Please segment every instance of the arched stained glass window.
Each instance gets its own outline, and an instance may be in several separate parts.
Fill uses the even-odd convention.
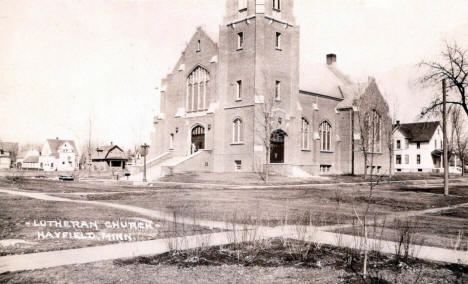
[[[209,99],[209,82],[210,78],[209,73],[205,68],[199,66],[190,73],[187,79],[187,87],[186,104],[186,108],[187,112],[192,112],[203,111],[207,110]]]
[[[319,128],[321,143],[321,151],[331,151],[331,126],[329,122],[327,121],[325,121],[320,124]]]

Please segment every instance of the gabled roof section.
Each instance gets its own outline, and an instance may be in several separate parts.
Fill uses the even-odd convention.
[[[412,142],[426,142],[430,141],[438,127],[439,127],[440,123],[439,121],[434,121],[432,122],[421,122],[413,123],[399,124],[394,124],[393,127],[398,130],[404,135]]]
[[[198,39],[204,40],[202,41],[208,40],[208,42],[217,48],[217,44],[218,36],[214,37],[214,33],[210,33],[206,32],[206,30],[199,26],[188,42],[183,51],[176,64],[173,68],[171,73],[174,73],[178,71],[181,71],[180,68],[183,63],[184,65],[184,54],[188,52],[194,51],[197,49],[193,48],[196,46]],[[203,52],[204,51],[203,46],[204,44],[206,47],[206,43],[202,43],[202,48],[201,52]],[[212,55],[217,55],[218,53],[214,54]]]
[[[346,96],[347,87],[352,84],[352,82],[349,77],[344,74],[337,68],[336,63],[332,64],[318,64],[312,62],[306,58],[301,58],[300,66],[299,91],[332,97],[338,99],[344,99]]]
[[[58,153],[58,148],[65,143],[67,143],[71,145],[74,150],[75,154],[76,153],[78,152],[74,141],[72,140],[51,139],[47,139],[46,142],[49,146],[51,153],[51,155],[57,155]]]
[[[127,158],[124,152],[119,146],[115,145],[108,145],[104,146],[98,147],[92,151],[92,160],[97,160],[116,159],[127,159]],[[121,155],[115,156],[115,154],[114,153],[111,157],[109,154],[115,149],[119,149],[121,153]]]

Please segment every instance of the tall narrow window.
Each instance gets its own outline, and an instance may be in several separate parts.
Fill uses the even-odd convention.
[[[281,33],[277,32],[276,35],[276,49],[281,49]]]
[[[243,141],[243,129],[242,120],[239,118],[238,118],[233,121],[233,143],[242,143]]]
[[[367,119],[368,132],[367,135],[367,144],[368,148],[367,151],[370,152],[380,153],[381,151],[381,121],[380,116],[374,109],[372,112],[368,114]],[[400,149],[401,145],[401,143],[399,139],[397,142],[397,149]]]
[[[202,41],[198,40],[197,45],[197,50],[195,51],[200,52],[201,50],[201,42]]]
[[[301,129],[302,139],[302,150],[308,150],[309,148],[309,122],[304,118],[302,118],[302,125]]]
[[[279,101],[280,99],[281,101],[281,83],[280,81],[276,81],[275,84],[275,100]]]
[[[325,121],[321,123],[319,129],[321,141],[321,151],[331,151],[331,125],[326,121]]]
[[[174,149],[174,134],[170,134],[169,149],[172,150]]]
[[[399,140],[397,140],[396,147],[396,149],[401,149],[401,141]]]
[[[273,0],[273,9],[275,10],[279,10],[277,11],[281,10],[281,0]]]
[[[236,100],[241,100],[242,98],[242,81],[240,80],[239,79],[236,83]]]
[[[239,32],[238,35],[238,43],[237,48],[238,50],[243,49],[244,37],[244,36],[243,32]]]
[[[186,108],[187,112],[194,112],[206,110],[209,103],[209,95],[208,93],[210,76],[207,70],[200,66],[199,66],[190,73],[187,79],[187,87],[186,104]]]
[[[416,158],[418,159],[416,159],[417,161],[418,166],[420,163],[421,165],[421,155],[418,154]]]
[[[396,155],[396,164],[399,165],[401,164],[401,155]]]
[[[405,155],[405,163],[408,164],[409,164],[409,155]]]
[[[420,149],[420,142],[417,142],[417,149]]]

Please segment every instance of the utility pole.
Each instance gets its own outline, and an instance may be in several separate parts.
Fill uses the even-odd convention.
[[[444,173],[444,195],[447,196],[449,195],[448,172],[448,153],[447,132],[447,123],[446,102],[446,79],[442,79],[443,105],[443,151]]]

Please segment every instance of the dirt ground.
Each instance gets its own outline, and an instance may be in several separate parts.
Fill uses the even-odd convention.
[[[157,239],[176,236],[200,234],[212,231],[199,226],[181,225],[176,226],[171,222],[141,216],[137,214],[119,210],[83,204],[74,204],[63,202],[44,201],[18,196],[0,193],[0,255],[29,253],[53,250],[58,250],[102,245],[124,241],[137,241]],[[86,222],[86,226],[68,228],[58,227],[54,224],[50,226],[38,226],[41,220],[46,221],[60,220],[75,221]],[[142,221],[151,223],[151,225],[142,229],[128,228],[117,228],[112,225],[106,226],[106,222],[121,222],[126,225],[132,222]],[[96,238],[70,238],[70,233],[94,233]],[[126,238],[122,235],[123,240],[119,239],[121,233],[126,234]],[[90,224],[97,221],[97,228]],[[44,238],[48,231],[52,234]],[[58,238],[54,233],[59,233]]]
[[[151,257],[143,257],[71,266],[66,266],[29,272],[7,273],[0,276],[0,283],[35,283],[39,282],[68,283],[88,283],[92,282],[107,283],[268,283],[466,283],[468,279],[468,268],[463,266],[432,263],[410,259],[396,261],[393,256],[370,254],[367,277],[365,281],[361,274],[363,257],[356,251],[325,246],[319,246],[286,239],[274,239],[255,243],[244,243],[179,252],[171,252]]]

